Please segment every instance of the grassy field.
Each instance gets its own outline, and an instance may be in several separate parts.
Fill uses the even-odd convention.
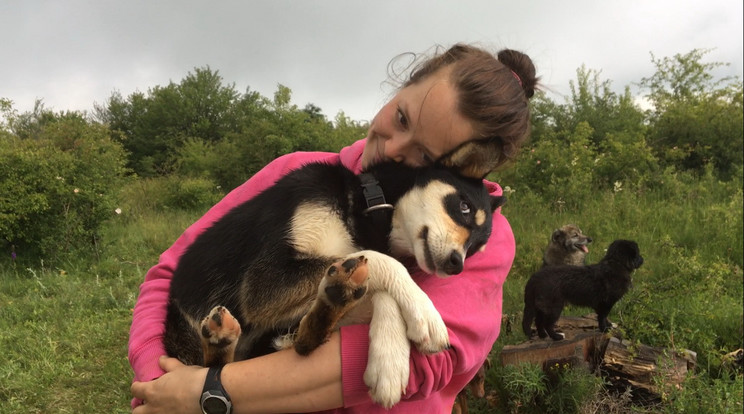
[[[703,182],[682,188],[642,194],[626,191],[587,195],[580,210],[570,211],[516,188],[504,210],[513,227],[517,243],[517,257],[504,289],[504,314],[517,325],[521,317],[523,286],[530,274],[540,265],[541,255],[551,231],[565,223],[575,223],[594,238],[588,262],[598,261],[611,241],[618,238],[636,239],[647,262],[634,274],[634,288],[616,306],[609,318],[620,325],[627,337],[649,345],[692,349],[698,353],[698,371],[680,389],[665,395],[664,404],[648,412],[742,412],[742,376],[721,367],[721,356],[742,346],[743,247],[741,183],[730,185]],[[0,259],[0,374],[0,413],[129,413],[129,387],[132,375],[126,358],[128,330],[139,284],[157,258],[201,212],[159,211],[123,205],[123,213],[106,226],[96,257],[81,257],[51,266],[42,263],[14,264],[7,258]],[[598,380],[566,374],[560,390],[551,389],[551,394],[563,393],[566,403],[548,403],[528,387],[517,390],[510,385],[523,383],[536,389],[544,387],[542,374],[528,368],[508,370],[496,365],[488,374],[487,389],[501,401],[496,404],[480,400],[471,402],[471,413],[544,412],[549,409],[558,412],[608,412]],[[492,354],[496,361],[500,347],[524,340],[518,329],[505,329]],[[586,314],[586,309],[568,309],[569,314]],[[631,408],[623,407],[614,412],[627,412]]]

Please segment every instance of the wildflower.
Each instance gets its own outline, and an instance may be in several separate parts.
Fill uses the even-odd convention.
[[[77,188],[76,188],[72,191],[76,194],[80,192],[81,191]]]
[[[541,164],[541,161],[539,160],[537,160],[536,164],[539,165]]]
[[[113,211],[118,215],[120,215],[122,211],[121,208],[117,208]]]
[[[613,187],[613,191],[617,193],[618,192],[622,190],[622,182],[620,181],[615,181]]]
[[[503,188],[503,192],[507,194],[511,194],[515,192],[517,190],[512,189],[510,186],[506,186]]]

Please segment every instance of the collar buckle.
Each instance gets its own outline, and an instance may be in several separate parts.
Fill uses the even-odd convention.
[[[395,209],[393,205],[386,202],[383,191],[378,182],[372,174],[367,173],[363,173],[359,175],[363,189],[363,193],[367,204],[367,208],[362,213],[366,215],[376,211],[391,210]]]

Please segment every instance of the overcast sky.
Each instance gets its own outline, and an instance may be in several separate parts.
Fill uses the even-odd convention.
[[[95,102],[102,103],[116,90],[123,95],[182,80],[193,68],[209,66],[243,93],[248,87],[270,98],[280,83],[293,90],[292,102],[300,107],[312,102],[331,118],[341,109],[354,120],[370,120],[389,95],[391,88],[384,86],[389,60],[404,52],[423,52],[437,44],[447,46],[457,42],[476,43],[495,51],[507,46],[530,54],[544,83],[561,103],[580,65],[601,71],[601,80],[609,79],[618,91],[636,82],[655,73],[650,53],[658,58],[687,53],[696,48],[712,48],[705,61],[731,63],[716,74],[742,77],[742,0],[611,0],[434,1],[276,0],[272,1],[106,0],[1,0],[0,5],[0,97],[12,100],[17,111],[29,111],[38,98],[50,109],[91,111]]]

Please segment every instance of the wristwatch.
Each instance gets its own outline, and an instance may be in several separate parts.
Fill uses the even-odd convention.
[[[232,410],[232,404],[229,396],[221,384],[220,377],[223,366],[209,368],[200,400],[201,409],[203,414],[231,414]]]

